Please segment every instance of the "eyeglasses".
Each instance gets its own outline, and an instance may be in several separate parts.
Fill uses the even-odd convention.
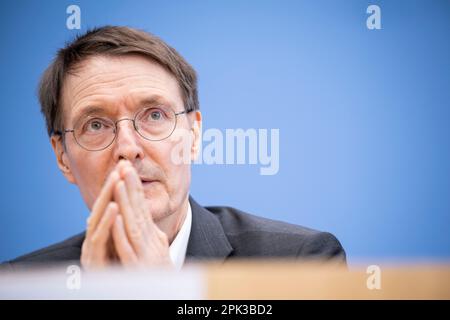
[[[158,141],[166,139],[172,135],[176,127],[177,121],[177,117],[182,114],[186,114],[192,111],[182,111],[177,113],[167,106],[159,106],[144,108],[137,112],[133,119],[128,118],[124,118],[114,121],[105,117],[89,115],[81,118],[77,121],[72,129],[65,129],[62,131],[55,131],[55,134],[62,135],[71,131],[75,140],[79,146],[89,151],[100,151],[105,149],[113,143],[117,136],[118,129],[117,125],[119,122],[127,120],[132,121],[134,128],[141,137],[147,140],[154,141]]]

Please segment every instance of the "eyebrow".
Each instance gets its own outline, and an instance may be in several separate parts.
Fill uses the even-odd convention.
[[[146,106],[158,104],[163,104],[169,107],[171,107],[170,103],[163,97],[158,95],[151,95],[153,96],[143,98],[139,103],[140,105],[144,105]]]
[[[91,115],[111,115],[110,109],[96,105],[89,105],[83,108],[79,111],[75,113],[73,122],[74,124],[82,118],[87,117]],[[151,106],[159,104],[162,104],[168,107],[172,108],[171,104],[163,97],[159,95],[151,95],[153,96],[148,96],[141,99],[138,103],[139,106],[138,109],[141,107]]]
[[[93,105],[89,105],[81,110],[81,111],[76,112],[73,119],[74,119],[73,124],[74,126],[81,118],[86,117],[87,117],[94,114],[99,115],[103,115],[108,113],[108,110],[105,108],[99,106]]]

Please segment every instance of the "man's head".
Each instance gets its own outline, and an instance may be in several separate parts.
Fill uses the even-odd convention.
[[[142,179],[146,196],[153,218],[157,221],[178,210],[187,198],[190,181],[190,164],[173,162],[173,150],[179,143],[180,134],[189,137],[189,159],[194,159],[199,145],[201,120],[198,103],[196,74],[192,68],[175,50],[153,35],[126,27],[102,27],[88,32],[59,51],[56,58],[43,75],[39,90],[40,102],[58,164],[67,179],[78,186],[87,205],[91,208],[109,174],[121,159],[129,159]],[[163,140],[153,141],[146,139],[141,135],[144,129],[132,121],[137,113],[142,120],[143,110],[150,110],[146,120],[157,121],[166,116],[160,110],[171,112],[176,119],[176,132]],[[115,140],[104,148],[90,148],[100,131],[107,129],[115,133]]]

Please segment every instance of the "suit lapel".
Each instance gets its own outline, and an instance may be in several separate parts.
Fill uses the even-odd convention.
[[[193,259],[197,260],[202,259],[213,259],[217,261],[224,261],[229,256],[233,249],[226,236],[223,228],[218,218],[201,206],[191,197],[189,197],[192,211],[192,225],[186,255],[186,260]]]

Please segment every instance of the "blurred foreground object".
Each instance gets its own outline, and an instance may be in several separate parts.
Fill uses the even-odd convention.
[[[209,263],[190,265],[178,272],[158,269],[129,271],[121,269],[112,269],[100,272],[82,272],[78,274],[66,266],[41,272],[4,272],[0,274],[0,299],[6,299],[450,299],[450,265],[446,264],[432,265],[402,265],[386,267],[380,267],[379,289],[368,287],[368,280],[372,275],[364,267],[347,269],[329,265],[322,265],[289,261],[237,261],[224,264]]]

